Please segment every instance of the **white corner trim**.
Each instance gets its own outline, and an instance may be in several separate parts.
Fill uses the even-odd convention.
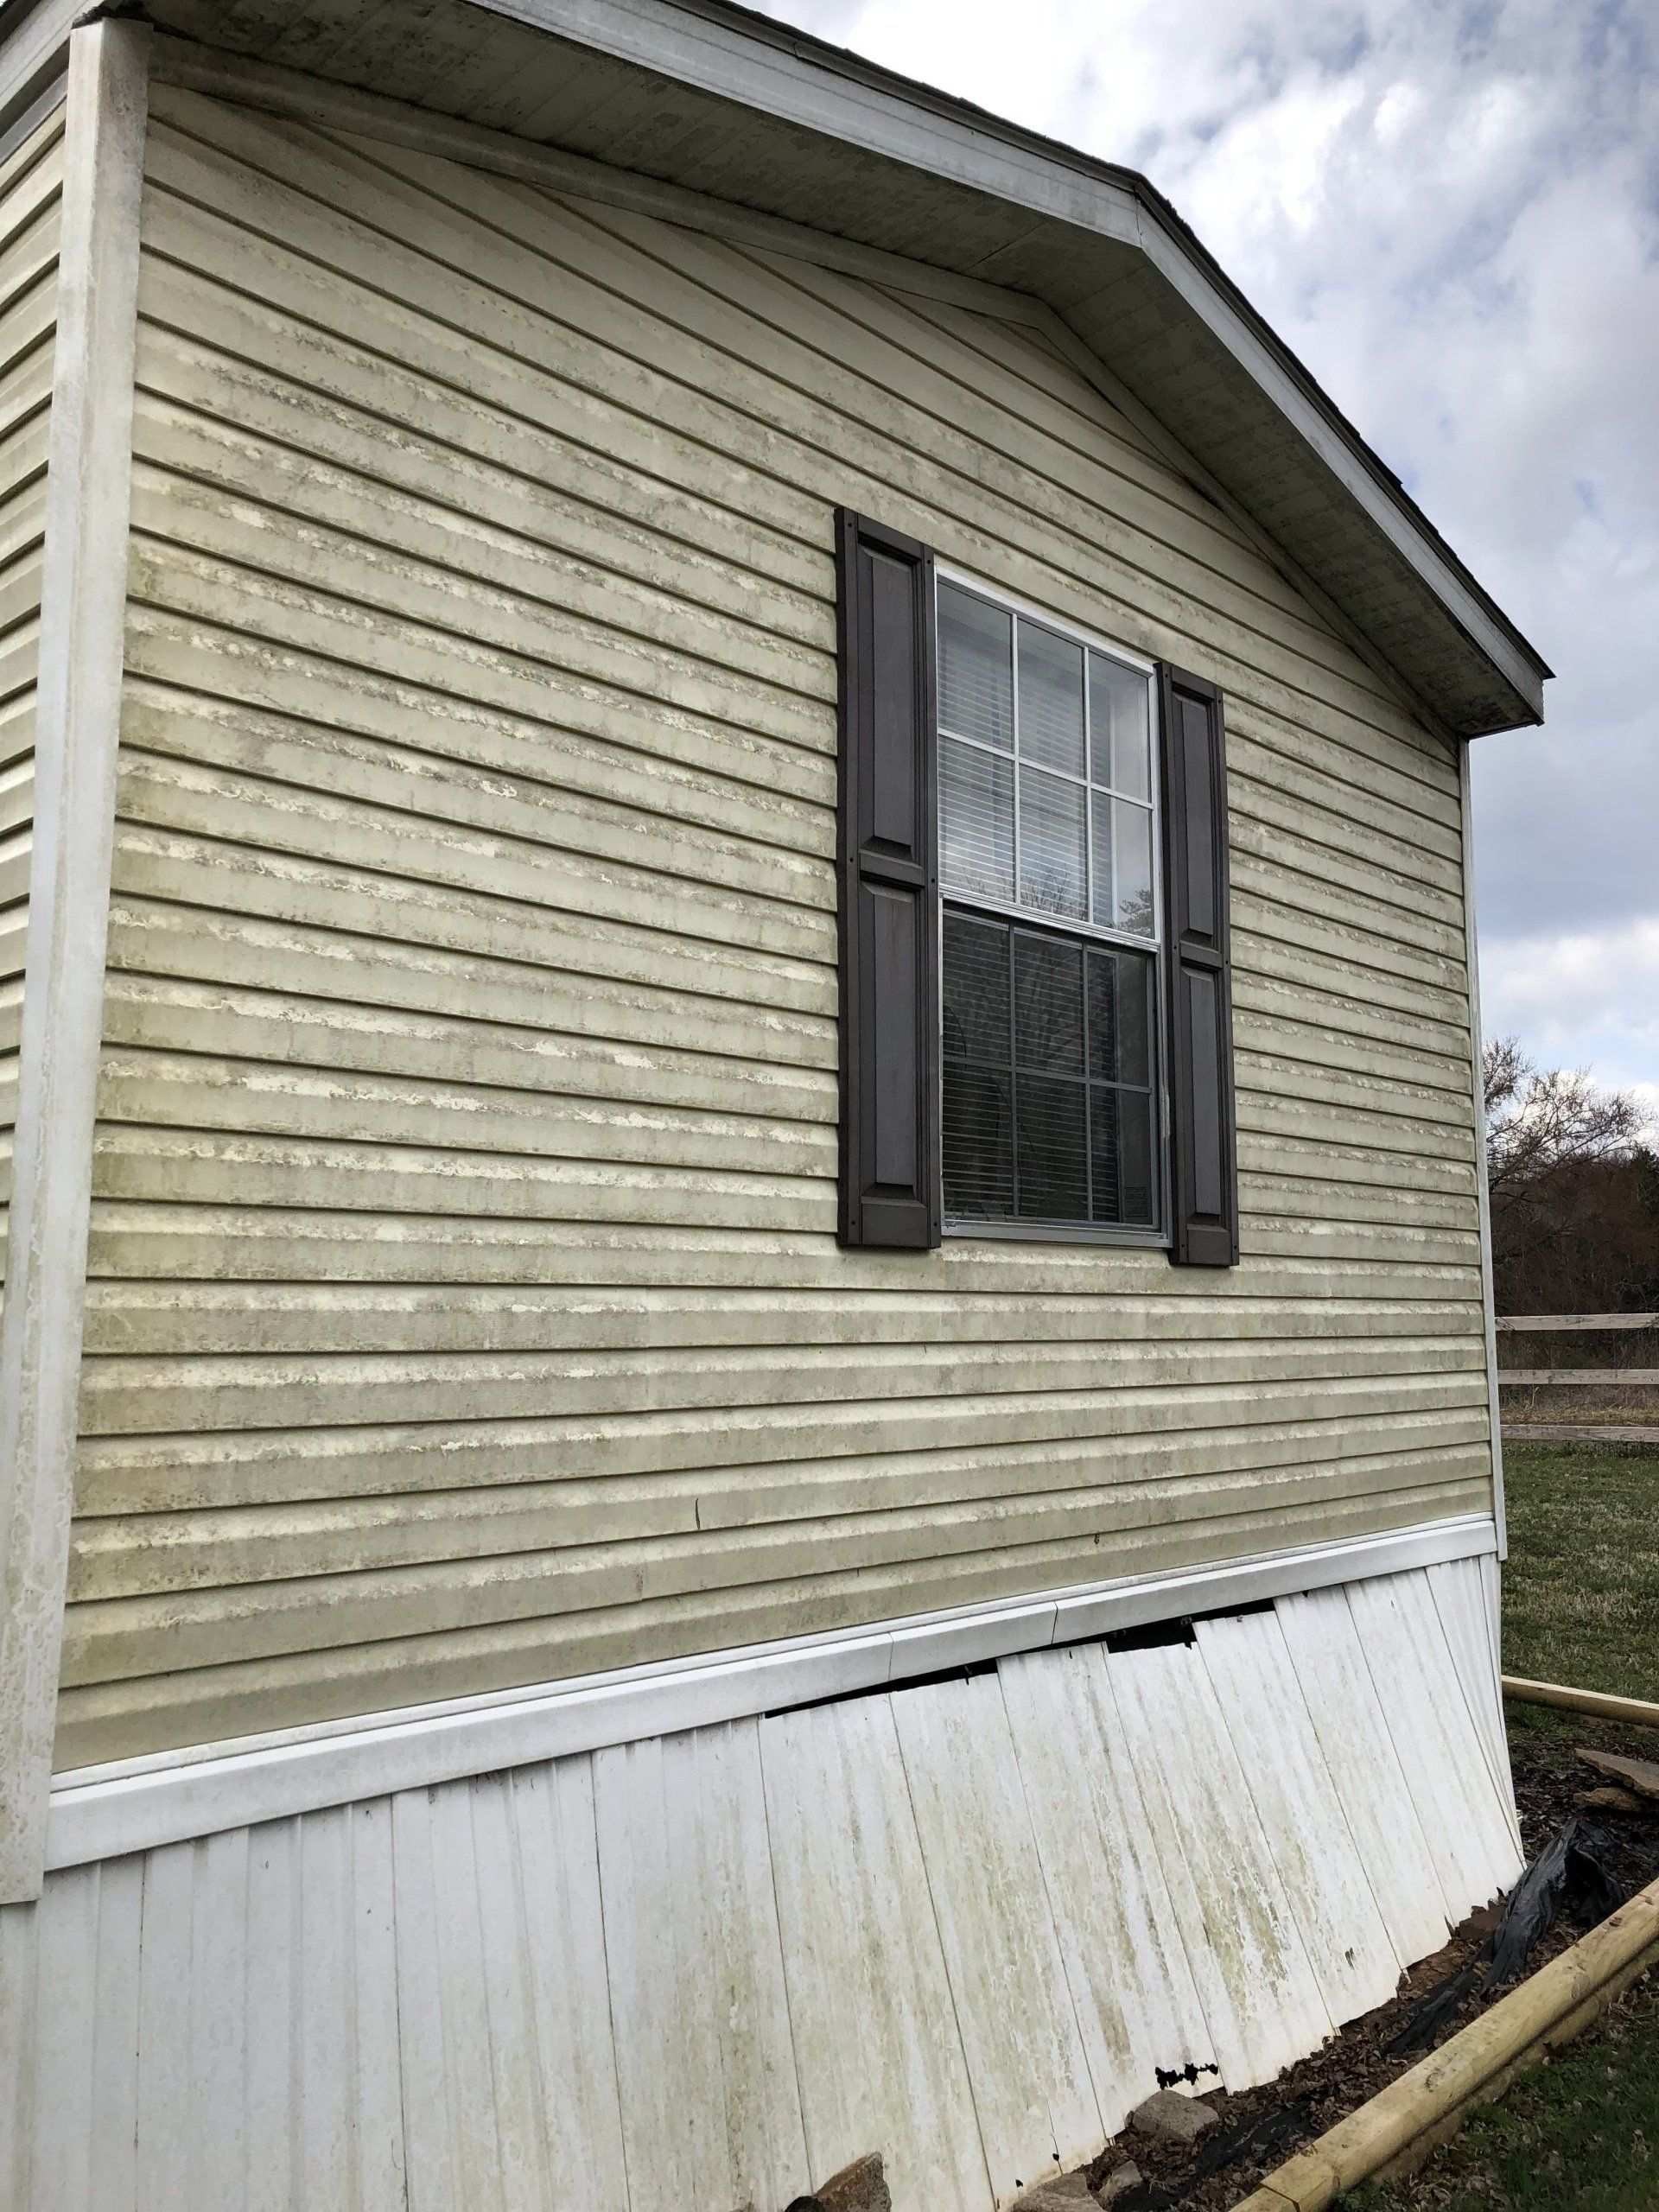
[[[1491,1516],[1477,1514],[1173,1573],[1147,1575],[503,1693],[495,1693],[73,1770],[53,1781],[46,1853],[48,1868],[67,1867],[252,1824],[906,1681],[942,1669],[1165,1620],[1457,1560],[1491,1555],[1497,1541]]]
[[[74,31],[70,38],[54,376],[49,437],[37,689],[35,810],[5,1301],[0,1322],[0,1902],[37,1895],[42,1870],[73,1490],[92,1145],[109,899],[124,620],[139,219],[147,100],[147,30],[134,22],[106,21]]]
[[[1494,1515],[1499,1562],[1507,1558],[1507,1523],[1495,1303],[1495,1275],[1492,1245],[1484,1088],[1484,1035],[1481,1023],[1470,744],[1465,741],[1459,747],[1462,882],[1465,912],[1478,1201],[1488,1382]]]

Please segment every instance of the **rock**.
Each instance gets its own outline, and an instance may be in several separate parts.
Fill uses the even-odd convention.
[[[1643,1814],[1649,1810],[1648,1802],[1630,1790],[1616,1785],[1605,1785],[1576,1793],[1573,1801],[1574,1806],[1583,1809],[1624,1815]]]
[[[1141,2185],[1144,2177],[1140,2169],[1133,2161],[1127,2161],[1115,2168],[1104,2179],[1095,2192],[1096,2201],[1101,2207],[1109,2207],[1122,2196]]]
[[[1193,2141],[1217,2120],[1212,2107],[1198,2098],[1181,2094],[1171,2089],[1160,2089],[1135,2108],[1129,2116],[1129,2126],[1155,2139],[1183,2142]]]
[[[819,2187],[811,2201],[819,2212],[892,2212],[891,2195],[885,2179],[882,2156],[873,2152],[854,2161]]]
[[[1093,2202],[1084,2171],[1079,2170],[1070,2174],[1048,2177],[1027,2190],[1007,2209],[1007,2212],[1092,2212]]]
[[[1615,1783],[1624,1785],[1645,1798],[1659,1800],[1659,1765],[1649,1761],[1625,1758],[1580,1747],[1576,1754],[1580,1759]]]

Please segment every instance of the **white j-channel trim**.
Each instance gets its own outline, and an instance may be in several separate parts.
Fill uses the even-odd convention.
[[[37,676],[35,805],[4,1304],[0,1323],[0,1902],[33,1897],[41,1885],[69,1541],[124,652],[140,205],[146,123],[148,29],[132,22],[102,22],[73,32],[69,41],[56,340],[48,446]]]
[[[1459,744],[1462,885],[1465,925],[1465,942],[1478,1219],[1486,1350],[1494,1511],[1499,1561],[1507,1557],[1507,1524],[1496,1321],[1496,1300],[1487,1153],[1484,1080],[1484,1037],[1481,1020],[1470,745]]]
[[[252,1824],[874,1688],[944,1669],[1198,1612],[1207,1612],[1495,1552],[1497,1535],[1490,1516],[1467,1516],[1196,1569],[1138,1577],[512,1691],[462,1699],[68,1771],[53,1783],[46,1853],[48,1868],[71,1866]]]

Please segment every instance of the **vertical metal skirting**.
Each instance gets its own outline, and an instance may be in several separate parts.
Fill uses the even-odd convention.
[[[1090,2155],[1166,2070],[1213,2065],[1230,2088],[1264,2080],[1392,1991],[1398,1973],[1519,1872],[1482,1575],[1478,1563],[1375,1577],[1198,1625],[1193,1642],[1115,1652],[1101,1642],[1023,1654],[977,1675],[892,1689],[213,1834],[49,1875],[41,1901],[0,1910],[0,2203],[29,2212],[683,2212],[776,2207],[868,2149],[884,2153],[898,2212],[983,2212]]]

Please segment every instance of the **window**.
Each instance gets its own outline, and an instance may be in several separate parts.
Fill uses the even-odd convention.
[[[975,588],[942,579],[938,586],[938,830],[943,918],[942,988],[943,1182],[945,1218],[959,1227],[1003,1222],[1152,1236],[1162,1230],[1162,1149],[1157,1039],[1159,912],[1152,675],[1090,641],[1009,607]]]
[[[1163,660],[1151,666],[962,579],[942,581],[925,543],[844,507],[837,511],[839,1144],[836,1237],[847,1248],[925,1253],[956,1231],[1157,1244],[1175,1267],[1232,1268],[1240,1249],[1232,1027],[1224,697],[1213,680]]]

